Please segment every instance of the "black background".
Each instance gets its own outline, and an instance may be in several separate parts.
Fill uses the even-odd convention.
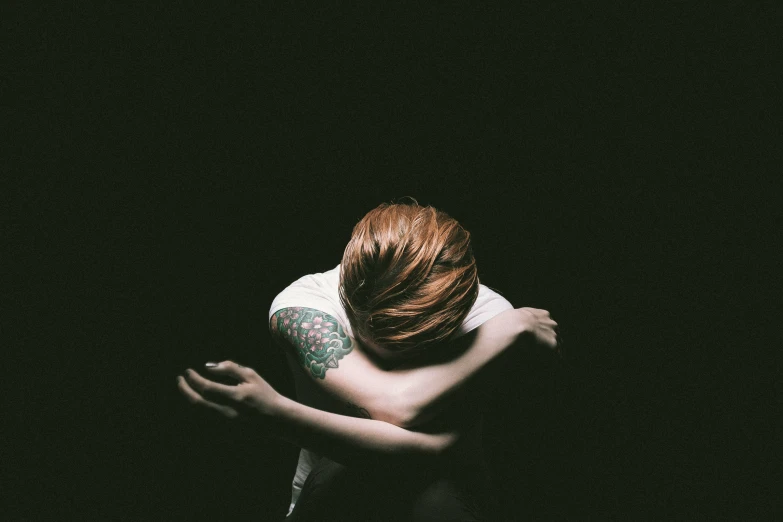
[[[520,520],[759,517],[768,512],[773,485],[763,475],[777,466],[771,435],[772,376],[780,374],[765,345],[757,313],[776,292],[771,268],[759,255],[774,250],[771,204],[776,192],[762,179],[781,158],[767,149],[781,134],[771,132],[775,63],[770,50],[780,34],[771,11],[738,3],[647,7],[627,3],[518,6],[512,9],[459,2],[443,7],[311,6],[307,9],[276,3],[198,6],[166,1],[165,6],[32,6],[19,2],[5,8],[3,90],[12,95],[6,105],[4,234],[8,247],[4,319],[12,319],[7,364],[19,378],[4,381],[5,423],[24,444],[5,453],[10,520],[65,519],[150,520],[267,520],[285,511],[296,449],[192,410],[176,392],[175,376],[208,360],[232,359],[254,367],[282,391],[291,392],[283,361],[270,350],[265,316],[273,296],[298,276],[335,267],[356,221],[381,202],[408,195],[448,212],[472,232],[481,281],[501,291],[514,305],[547,308],[563,327],[569,357],[561,364],[538,353],[519,357],[488,411],[497,422],[487,444],[502,478],[506,512]]]

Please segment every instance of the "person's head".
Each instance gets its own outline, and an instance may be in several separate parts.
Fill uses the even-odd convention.
[[[470,234],[453,218],[430,206],[421,206],[415,200],[411,203],[382,204],[368,213],[355,227],[342,259],[340,275],[340,298],[357,340],[387,360],[411,357],[452,338],[478,297],[479,285],[476,265],[470,245]]]

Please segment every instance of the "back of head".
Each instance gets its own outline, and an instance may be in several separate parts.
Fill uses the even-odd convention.
[[[450,338],[456,333],[478,296],[479,285],[476,266],[470,245],[470,234],[456,220],[432,207],[419,205],[415,200],[411,203],[382,204],[368,213],[355,227],[342,259],[340,278],[340,298],[355,334],[360,340],[369,341],[395,355],[413,355]]]

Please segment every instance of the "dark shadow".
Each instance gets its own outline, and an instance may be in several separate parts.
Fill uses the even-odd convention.
[[[508,349],[499,360],[480,377],[482,393],[486,394],[483,400],[485,425],[484,440],[485,454],[493,474],[501,511],[508,521],[577,519],[581,509],[581,489],[576,480],[583,472],[580,465],[584,458],[578,449],[577,439],[580,431],[574,391],[575,373],[564,360],[549,349],[521,341]]]

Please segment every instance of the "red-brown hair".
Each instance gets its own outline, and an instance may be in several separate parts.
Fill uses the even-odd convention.
[[[421,206],[414,199],[412,203],[385,203],[370,211],[355,227],[342,259],[340,275],[340,299],[355,333],[391,351],[413,354],[451,338],[461,325],[478,296],[479,284],[476,265],[470,244],[470,234],[455,220],[445,213],[430,206]]]

